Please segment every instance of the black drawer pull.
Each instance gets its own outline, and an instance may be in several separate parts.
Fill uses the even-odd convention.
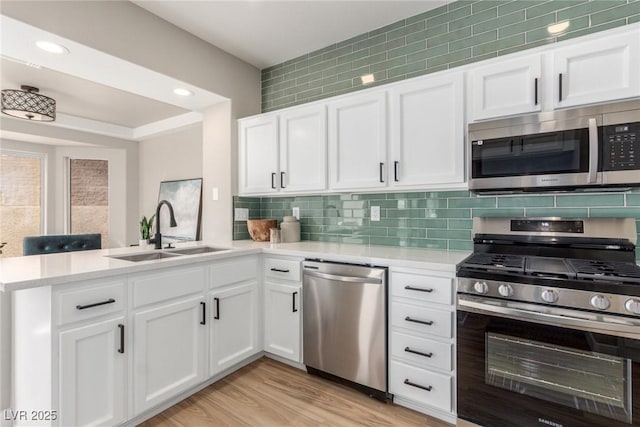
[[[538,105],[538,78],[535,78],[534,81],[534,105]]]
[[[413,387],[419,388],[430,392],[432,390],[432,386],[422,386],[422,385],[411,382],[409,379],[405,379],[404,382],[404,384],[409,385]]]
[[[414,350],[409,347],[406,347],[403,351],[429,358],[433,357],[433,353],[425,353],[420,351]]]
[[[202,319],[200,322],[201,325],[206,325],[206,303],[204,302],[200,302],[202,309]]]
[[[379,164],[379,181],[382,183],[384,183],[383,174],[383,170],[384,164],[385,163],[381,162]]]
[[[291,271],[288,269],[284,269],[272,268],[269,270],[276,272],[287,273]]]
[[[434,291],[433,290],[432,288],[419,288],[408,285],[407,285],[403,288],[406,290],[408,290],[417,291],[430,293]]]
[[[559,73],[559,79],[558,84],[559,88],[558,92],[559,96],[559,101],[560,103],[563,99],[563,93],[562,95],[563,89],[563,78],[562,73]]]
[[[285,179],[285,172],[280,172],[280,187],[284,189],[285,187],[285,183],[284,185]]]
[[[399,161],[394,161],[394,180],[395,182],[399,182],[398,173],[398,169]]]
[[[120,347],[118,350],[119,353],[123,354],[125,350],[125,326],[122,324],[118,324],[118,328],[120,329]]]
[[[276,182],[275,184],[276,173],[274,172],[275,173],[271,173],[271,187],[272,189],[276,189]]]
[[[299,310],[296,307],[296,295],[298,294],[297,290],[296,292],[293,292],[292,297],[292,312],[296,312]]]
[[[435,322],[431,321],[426,321],[414,319],[406,315],[405,320],[406,321],[422,324],[427,325],[431,325]]]
[[[216,307],[216,313],[213,318],[217,320],[220,319],[220,313],[219,298],[215,297],[214,299]]]
[[[99,306],[113,303],[117,302],[112,298],[105,301],[100,302],[86,305],[78,305],[75,307],[79,310],[82,310]]]

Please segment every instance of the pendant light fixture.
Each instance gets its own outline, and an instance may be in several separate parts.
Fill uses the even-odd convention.
[[[38,88],[26,85],[22,85],[20,90],[5,89],[1,91],[1,99],[2,113],[15,117],[35,121],[54,121],[56,116],[56,101],[46,96],[38,94],[39,90]]]

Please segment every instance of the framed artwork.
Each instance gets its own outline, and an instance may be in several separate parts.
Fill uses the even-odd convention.
[[[202,191],[202,178],[170,181],[164,181],[160,183],[158,202],[166,200],[172,205],[177,226],[175,227],[170,227],[170,220],[169,209],[166,207],[162,207],[160,213],[160,224],[163,242],[169,242],[190,241],[199,240],[201,231]]]

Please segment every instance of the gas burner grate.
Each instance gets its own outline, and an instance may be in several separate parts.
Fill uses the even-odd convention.
[[[477,254],[474,254],[464,262],[464,266],[475,268],[492,269],[507,271],[513,271],[522,272],[524,269],[524,263],[525,259],[523,256],[485,253],[481,253]]]
[[[568,262],[576,272],[578,278],[587,279],[601,279],[614,280],[623,282],[640,283],[640,267],[633,263],[625,262],[589,260],[575,259],[569,259]]]

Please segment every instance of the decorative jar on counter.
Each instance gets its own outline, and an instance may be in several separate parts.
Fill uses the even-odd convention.
[[[300,224],[295,216],[284,216],[283,220],[280,227],[281,229],[281,241],[284,243],[292,242],[296,242],[300,241]]]

